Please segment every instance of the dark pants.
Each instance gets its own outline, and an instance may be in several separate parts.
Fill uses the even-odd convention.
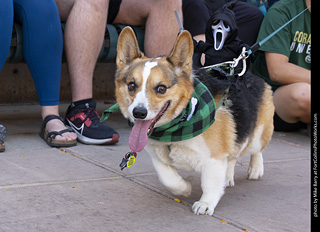
[[[24,58],[29,68],[33,78],[39,99],[41,105],[58,105],[60,92],[61,67],[63,47],[63,41],[60,18],[58,10],[54,0],[0,0],[0,70],[5,62],[10,46],[12,33],[13,21],[22,25]]]

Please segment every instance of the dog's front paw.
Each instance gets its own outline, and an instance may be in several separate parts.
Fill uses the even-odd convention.
[[[185,180],[181,181],[179,185],[176,185],[174,189],[171,189],[171,192],[175,195],[183,196],[185,197],[189,197],[191,193],[192,187],[191,183],[189,181]]]
[[[195,214],[200,215],[207,215],[205,214],[212,216],[214,212],[215,207],[206,202],[202,201],[198,201],[194,203],[192,207],[192,210]]]

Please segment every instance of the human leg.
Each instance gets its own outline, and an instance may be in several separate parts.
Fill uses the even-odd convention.
[[[57,5],[60,13],[61,20],[66,22],[64,34],[65,51],[66,55],[71,84],[72,96],[72,100],[75,101],[92,98],[92,85],[94,68],[103,42],[106,24],[108,10],[109,0],[56,0]]]
[[[294,123],[301,122],[309,124],[311,120],[311,85],[306,83],[295,83],[293,84],[285,85],[277,89],[274,93],[273,97],[275,108],[276,114],[283,120],[288,123]]]
[[[156,57],[162,55],[168,55],[176,39],[179,29],[177,21],[175,17],[174,10],[177,10],[182,20],[182,4],[181,0],[155,0],[151,1],[147,0],[123,0],[120,6],[119,13],[115,19],[114,23],[126,24],[136,26],[145,26],[145,37],[144,48],[145,54],[149,57]]]
[[[61,26],[58,12],[55,4],[53,0],[45,1],[21,0],[14,0],[15,21],[22,24],[24,56],[33,78],[41,105],[55,105],[59,104],[61,70],[61,64],[63,45]]]
[[[0,1],[0,31],[1,29],[0,38],[0,72],[7,58],[9,52],[11,41],[12,32],[13,24],[13,5],[12,0],[4,0]]]
[[[78,141],[88,144],[112,144],[117,143],[119,138],[118,133],[104,123],[100,123],[100,118],[96,111],[96,102],[92,100],[92,90],[93,74],[96,62],[103,42],[105,31],[109,4],[109,0],[55,0],[59,9],[61,20],[67,22],[64,33],[65,45],[65,49],[71,84],[72,98],[72,103],[67,110],[66,121],[73,129],[78,136]]]
[[[260,26],[264,17],[264,16],[260,9],[252,5],[245,2],[237,1],[233,9],[238,27],[239,29],[238,37],[244,42],[250,46],[254,44],[256,41],[259,32]]]
[[[48,1],[14,0],[15,20],[22,24],[23,35],[24,53],[25,59],[34,80],[40,103],[42,107],[42,115],[43,119],[50,115],[59,115],[58,109],[60,90],[61,66],[61,61],[63,44],[60,20],[57,8],[53,0]],[[60,131],[66,129],[62,122],[58,120],[51,120],[46,126],[46,128],[49,132],[54,131]],[[75,140],[77,136],[73,133],[67,132],[56,137],[57,140]]]
[[[10,47],[12,33],[13,23],[13,5],[12,0],[4,0],[0,1],[0,32],[1,30],[0,37],[0,72],[7,58]],[[5,150],[5,145],[3,140],[4,140],[6,133],[5,127],[4,126],[0,124],[0,152],[6,151]]]

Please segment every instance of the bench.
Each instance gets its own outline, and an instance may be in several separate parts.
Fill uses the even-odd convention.
[[[14,24],[11,43],[10,51],[5,64],[0,73],[1,88],[0,95],[0,104],[13,104],[38,103],[38,99],[30,71],[25,63],[23,52],[22,27],[18,24]],[[95,100],[114,103],[114,75],[116,66],[114,61],[117,53],[117,43],[120,32],[126,25],[115,25],[107,24],[106,29],[105,36],[93,77],[93,91]],[[60,102],[71,102],[70,82],[65,56],[64,54],[62,60]],[[132,27],[136,34],[140,48],[143,52],[144,36],[144,28],[140,27]],[[62,30],[64,30],[66,24],[62,24]]]
[[[105,63],[114,62],[117,52],[117,43],[119,35],[121,31],[126,25],[114,24],[116,25],[110,24],[106,24],[106,30],[102,48],[98,57],[98,63]],[[11,63],[24,63],[23,49],[22,26],[14,22],[10,51],[8,56],[6,62]],[[137,37],[138,43],[141,51],[143,51],[144,39],[144,28],[140,27],[132,27]],[[62,62],[65,63],[66,59],[64,54],[63,56]],[[66,24],[62,23],[62,29],[64,32],[65,25]]]

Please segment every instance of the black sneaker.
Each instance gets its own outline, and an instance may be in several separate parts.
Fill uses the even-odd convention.
[[[72,104],[69,106],[66,115],[66,122],[73,130],[77,135],[79,141],[86,144],[116,144],[119,140],[119,136],[117,132],[108,126],[104,123],[100,122],[100,118],[96,110],[96,104],[95,100],[90,102],[75,106]]]

